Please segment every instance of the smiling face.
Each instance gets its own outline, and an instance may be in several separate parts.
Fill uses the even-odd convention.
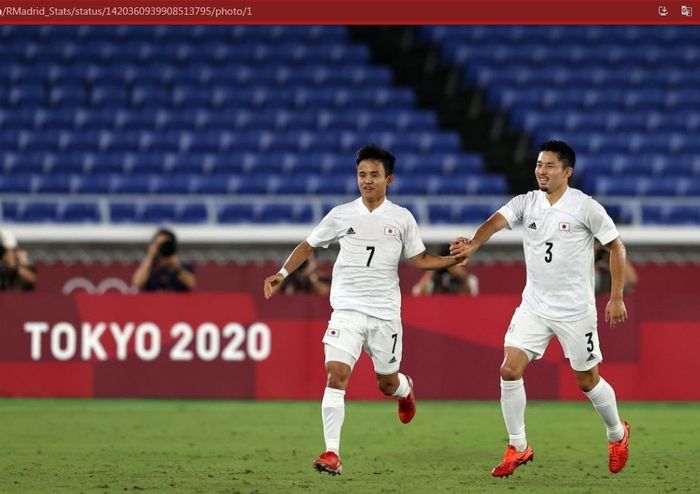
[[[556,152],[548,151],[542,151],[539,154],[535,170],[535,174],[538,184],[540,190],[550,194],[556,194],[568,185],[568,180],[572,173],[572,167],[564,165]]]
[[[386,195],[388,187],[393,180],[393,174],[387,177],[385,172],[384,165],[378,160],[367,159],[360,162],[357,166],[357,176],[358,186],[362,197],[365,202],[374,203],[383,199]]]

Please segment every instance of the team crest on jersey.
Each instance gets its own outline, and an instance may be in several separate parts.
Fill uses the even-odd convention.
[[[394,236],[396,232],[396,230],[394,227],[390,226],[385,226],[384,231],[385,235]]]
[[[331,329],[329,328],[326,333],[326,336],[331,337],[339,337],[339,330],[337,329]]]
[[[562,231],[569,231],[570,229],[570,225],[569,223],[561,222],[559,224],[559,230]]]

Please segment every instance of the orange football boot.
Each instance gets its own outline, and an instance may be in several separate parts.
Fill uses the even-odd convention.
[[[610,443],[608,444],[609,452],[609,470],[613,473],[617,473],[622,470],[629,458],[629,448],[630,426],[627,421],[622,421],[625,431],[623,439],[618,442]]]
[[[534,457],[534,452],[528,444],[527,448],[523,451],[519,453],[513,445],[508,445],[505,451],[503,459],[492,471],[491,475],[495,477],[507,477],[513,474],[515,470],[518,466],[523,465],[530,461],[533,461]]]
[[[317,459],[313,462],[314,468],[319,472],[326,472],[332,475],[338,475],[342,473],[342,465],[339,456],[334,452],[330,451],[326,451]]]
[[[398,399],[398,414],[401,422],[407,424],[412,420],[416,413],[416,402],[414,394],[414,388],[412,379],[408,376],[406,376],[409,383],[410,389],[408,396]]]

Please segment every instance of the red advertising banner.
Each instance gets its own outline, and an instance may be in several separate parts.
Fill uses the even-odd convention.
[[[324,386],[323,352],[320,340],[330,314],[327,298],[310,296],[280,296],[268,301],[251,293],[169,294],[127,295],[115,294],[93,295],[83,293],[70,296],[46,294],[0,294],[0,396],[148,397],[291,399],[318,399]],[[502,359],[502,339],[519,295],[487,295],[478,297],[442,296],[404,299],[404,370],[415,378],[421,399],[496,399],[499,392],[498,369]],[[600,322],[600,339],[605,359],[600,372],[614,385],[620,400],[699,400],[700,389],[684,386],[678,376],[689,375],[694,361],[692,352],[700,343],[700,308],[675,296],[627,302],[632,319],[614,331]],[[526,375],[529,397],[536,399],[583,399],[565,358],[554,340],[542,360],[534,363]],[[376,389],[370,358],[360,359],[348,390],[348,398],[375,399],[383,397]]]
[[[692,15],[692,5],[677,1],[669,2],[631,0],[575,0],[563,2],[552,0],[479,0],[333,0],[304,0],[300,1],[280,0],[200,0],[196,1],[122,0],[107,2],[100,0],[52,0],[33,3],[25,0],[5,0],[0,6],[0,22],[11,24],[365,24],[623,24],[665,24],[672,23],[697,24],[697,17]]]

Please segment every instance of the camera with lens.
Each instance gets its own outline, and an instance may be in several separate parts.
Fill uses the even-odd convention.
[[[175,240],[166,240],[158,245],[158,254],[163,257],[169,257],[175,254],[177,250],[177,246]]]

